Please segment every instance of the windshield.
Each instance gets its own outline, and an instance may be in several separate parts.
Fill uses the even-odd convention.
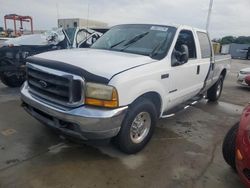
[[[115,51],[120,51],[137,54],[149,56],[155,59],[161,59],[166,56],[173,39],[176,29],[177,28],[167,26],[149,25],[137,25],[134,24],[130,25],[121,25],[113,27],[91,46],[91,48],[100,49],[110,50]]]
[[[73,44],[74,40],[75,32],[76,32],[76,28],[69,28],[65,29],[65,31],[69,39],[71,44]]]

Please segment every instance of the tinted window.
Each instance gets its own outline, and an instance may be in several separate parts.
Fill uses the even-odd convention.
[[[65,31],[69,39],[71,44],[73,44],[75,32],[76,32],[76,28],[68,28],[66,29],[65,30]]]
[[[199,40],[201,50],[201,54],[202,58],[210,58],[211,56],[211,48],[210,41],[207,34],[202,32],[197,32],[197,33]]]

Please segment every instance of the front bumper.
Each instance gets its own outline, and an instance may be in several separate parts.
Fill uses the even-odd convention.
[[[237,78],[237,83],[243,86],[250,86],[250,85],[247,84],[245,80],[246,78],[249,74],[244,74],[238,73]]]
[[[60,131],[63,134],[75,137],[81,139],[85,140],[96,139],[104,139],[113,137],[117,135],[120,129],[123,120],[127,110],[127,106],[114,109],[99,108],[95,107],[86,106],[82,106],[75,108],[67,108],[60,106],[58,106],[45,100],[36,97],[29,92],[27,83],[25,82],[21,90],[21,99],[24,105],[22,105],[27,112],[40,121],[45,124]]]

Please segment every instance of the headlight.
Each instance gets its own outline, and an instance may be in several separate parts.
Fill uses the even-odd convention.
[[[240,74],[250,74],[250,72],[242,71],[240,71]]]
[[[101,84],[93,83],[86,83],[85,103],[85,104],[104,107],[113,108],[118,107],[118,94],[115,88],[111,86]]]

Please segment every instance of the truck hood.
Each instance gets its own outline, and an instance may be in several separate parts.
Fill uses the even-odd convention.
[[[95,49],[87,48],[89,49],[71,49],[52,51],[36,55],[34,57],[55,61],[64,63],[78,67],[92,74],[103,77],[110,80],[112,76],[116,74],[135,67],[150,63],[157,60],[155,60],[147,56],[133,54],[114,51]]]
[[[250,67],[242,69],[241,70],[241,71],[248,72],[250,73]]]

